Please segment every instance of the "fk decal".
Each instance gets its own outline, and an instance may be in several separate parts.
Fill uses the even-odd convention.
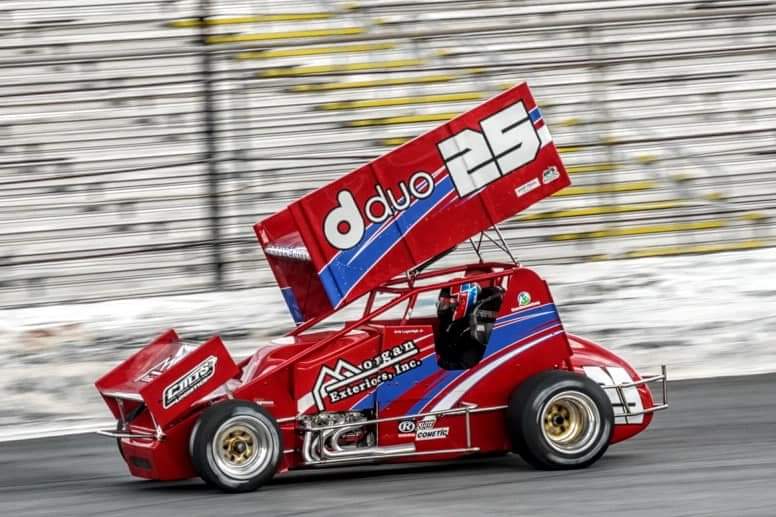
[[[139,382],[149,383],[158,377],[185,357],[189,353],[196,347],[186,345],[182,345],[175,353],[162,361],[140,376],[137,380]]]

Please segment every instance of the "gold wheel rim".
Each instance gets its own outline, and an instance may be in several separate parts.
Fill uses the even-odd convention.
[[[597,407],[592,399],[585,394],[577,391],[564,391],[553,396],[545,405],[541,413],[541,428],[543,436],[549,445],[556,450],[563,453],[572,454],[583,452],[596,441],[601,424]]]
[[[580,425],[580,417],[575,407],[565,401],[560,401],[551,405],[546,412],[544,419],[544,427],[546,432],[556,441],[564,441],[569,439],[576,432]]]
[[[236,426],[224,432],[221,442],[221,456],[227,462],[235,466],[241,466],[249,462],[255,454],[256,439],[252,431],[243,426]]]
[[[214,467],[227,477],[238,480],[249,480],[270,465],[279,448],[279,443],[267,422],[252,415],[238,415],[229,419],[218,428],[211,444],[211,451]]]

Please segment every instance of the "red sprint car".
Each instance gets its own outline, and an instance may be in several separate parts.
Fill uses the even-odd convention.
[[[116,428],[99,432],[114,438],[133,476],[170,481],[199,476],[207,483],[232,492],[254,490],[277,474],[294,469],[385,462],[423,462],[513,451],[542,470],[591,466],[613,444],[638,434],[650,424],[654,412],[667,407],[665,367],[659,375],[642,376],[623,359],[599,345],[566,332],[546,281],[515,260],[496,225],[571,183],[538,107],[523,83],[302,198],[255,226],[256,234],[297,327],[236,363],[218,336],[202,344],[186,342],[171,329],[95,382],[117,422]],[[479,260],[459,266],[434,267],[451,249],[468,241]],[[482,257],[484,251],[502,250],[510,261],[490,262]],[[660,399],[653,398],[649,383],[658,383]]]

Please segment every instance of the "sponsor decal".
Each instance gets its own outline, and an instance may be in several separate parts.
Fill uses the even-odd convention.
[[[399,334],[422,334],[426,332],[424,329],[420,328],[406,328],[408,329],[396,328],[398,329],[393,329],[393,333],[398,335]]]
[[[417,428],[415,438],[416,441],[434,440],[435,439],[447,438],[449,431],[449,427],[435,427],[437,419],[436,415],[435,416],[426,417],[417,424]]]
[[[400,434],[414,434],[416,430],[416,425],[414,421],[410,420],[400,421],[398,425],[398,430]]]
[[[324,411],[327,397],[331,403],[336,403],[346,399],[363,393],[393,379],[395,377],[420,366],[423,362],[416,358],[420,351],[415,342],[411,340],[394,347],[364,361],[357,366],[341,358],[333,369],[326,366],[322,367],[312,390],[313,398],[318,409]]]
[[[438,143],[437,146],[457,193],[461,198],[476,192],[502,177],[511,173],[536,159],[541,147],[541,139],[522,101],[518,102],[480,121],[480,130],[466,129]],[[409,208],[413,201],[428,198],[434,192],[435,183],[431,174],[425,171],[416,171],[405,181],[401,181],[393,187],[385,187],[379,184],[374,185],[374,192],[360,208],[352,191],[345,189],[337,193],[337,205],[326,214],[323,223],[323,233],[330,245],[340,250],[350,249],[360,244],[369,223],[379,224]]]
[[[515,191],[518,197],[521,197],[535,190],[541,186],[540,182],[538,178],[535,178],[517,187]]]
[[[545,169],[542,175],[542,184],[546,185],[556,180],[560,177],[560,173],[555,165]]]
[[[518,300],[518,306],[520,307],[524,307],[530,304],[532,300],[530,293],[526,292],[527,291],[523,291],[518,294],[517,302]]]
[[[147,383],[151,382],[163,373],[176,364],[195,348],[194,346],[182,345],[174,354],[168,357],[156,365],[136,379],[136,382],[142,382]]]
[[[444,160],[459,196],[463,197],[477,191],[500,178],[520,168],[535,159],[541,147],[541,141],[523,102],[520,101],[480,121],[481,131],[466,129],[438,144],[438,148]]]
[[[217,356],[209,356],[209,357],[165,389],[163,393],[163,407],[166,409],[179,402],[201,386],[214,375]]]
[[[378,224],[383,222],[392,216],[408,208],[414,199],[425,199],[433,193],[435,186],[433,178],[430,174],[424,171],[418,171],[406,182],[399,182],[398,189],[400,193],[396,197],[391,189],[385,189],[380,184],[374,186],[376,194],[367,200],[362,210],[358,207],[353,193],[348,190],[342,190],[337,195],[338,205],[326,215],[323,226],[324,234],[329,244],[338,249],[343,250],[353,248],[360,242],[364,235],[367,222]]]

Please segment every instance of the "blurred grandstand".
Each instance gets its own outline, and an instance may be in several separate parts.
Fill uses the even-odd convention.
[[[655,0],[647,5],[631,0],[580,1],[416,0],[309,1],[265,0],[54,0],[43,2],[6,0],[0,8],[0,121],[0,307],[268,285],[271,281],[250,226],[295,198],[522,80],[531,84],[576,184],[505,225],[507,238],[524,262],[533,264],[618,259],[754,249],[774,245],[776,181],[771,166],[776,138],[776,8],[769,2]]]

